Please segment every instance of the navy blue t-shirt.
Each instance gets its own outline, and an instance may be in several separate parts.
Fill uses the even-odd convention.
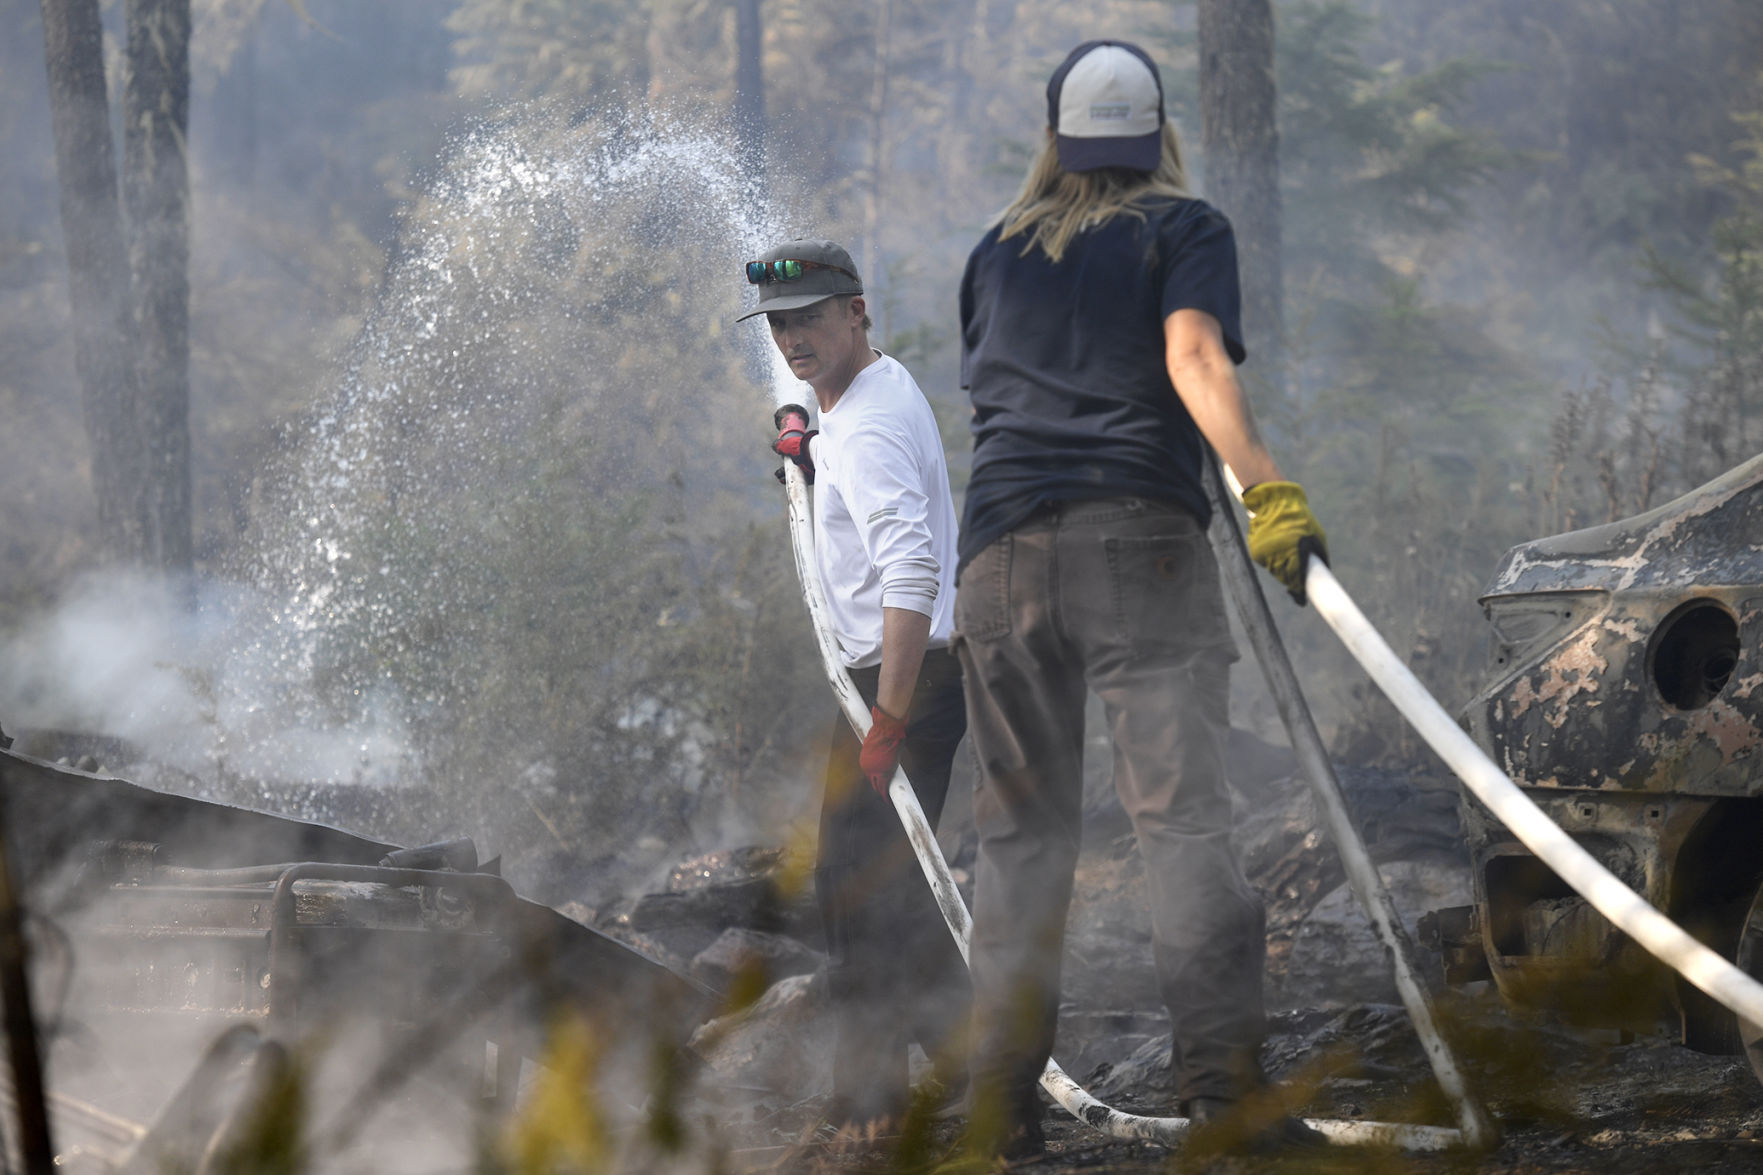
[[[995,226],[970,255],[961,286],[962,384],[971,391],[974,452],[958,546],[960,566],[1048,502],[1136,495],[1178,504],[1208,523],[1210,510],[1202,484],[1200,436],[1167,375],[1164,320],[1177,309],[1201,309],[1219,321],[1230,358],[1243,362],[1235,239],[1227,217],[1199,199],[1177,199],[1145,205],[1143,219],[1125,213],[1074,237],[1057,265],[1037,246],[1024,255],[1025,234],[1001,243]]]

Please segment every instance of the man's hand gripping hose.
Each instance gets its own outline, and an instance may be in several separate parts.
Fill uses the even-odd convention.
[[[800,405],[787,404],[778,408],[774,414],[774,425],[779,432],[772,446],[774,452],[794,462],[802,471],[808,485],[813,485],[815,472],[809,444],[819,431],[808,429],[808,410]],[[786,480],[781,466],[776,474],[780,482]]]
[[[900,749],[906,738],[908,725],[906,719],[894,717],[878,705],[870,709],[871,724],[867,732],[863,732],[859,764],[861,770],[874,790],[885,799],[891,781],[899,771]]]
[[[868,733],[871,717],[848,674],[844,671],[830,624],[827,604],[813,560],[813,536],[806,479],[791,462],[783,466],[794,557],[828,681],[845,715],[861,738]],[[964,960],[968,957],[972,920],[905,772],[896,769],[887,789],[929,885]],[[1115,1138],[1144,1140],[1168,1144],[1179,1142],[1190,1130],[1188,1118],[1155,1118],[1127,1114],[1101,1103],[1076,1083],[1050,1058],[1040,1083],[1057,1102],[1080,1121]],[[1464,1134],[1454,1129],[1411,1124],[1311,1119],[1306,1122],[1337,1145],[1379,1146],[1433,1152],[1465,1144]],[[1490,1140],[1471,1139],[1475,1146]]]

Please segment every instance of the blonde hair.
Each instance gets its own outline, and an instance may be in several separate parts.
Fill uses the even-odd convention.
[[[1060,164],[1054,135],[1049,132],[1015,199],[991,223],[1002,226],[1000,241],[1022,234],[1029,234],[1022,251],[1024,256],[1038,245],[1052,263],[1059,262],[1073,237],[1082,231],[1102,225],[1123,214],[1144,219],[1142,205],[1156,199],[1189,196],[1174,124],[1166,120],[1163,125],[1161,159],[1154,173],[1114,167],[1078,172],[1067,171]]]

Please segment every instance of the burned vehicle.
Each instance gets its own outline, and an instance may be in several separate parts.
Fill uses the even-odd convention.
[[[1481,601],[1494,630],[1491,680],[1462,711],[1461,721],[1480,745],[1547,814],[1620,879],[1698,938],[1751,974],[1763,975],[1763,628],[1763,457],[1660,508],[1633,518],[1523,544],[1506,555]],[[1475,905],[1430,914],[1422,930],[1443,952],[1448,981],[1492,980],[1509,1003],[1552,1008],[1584,1024],[1645,1029],[1675,1020],[1685,1044],[1707,1053],[1745,1053],[1763,1078],[1763,1030],[1735,1018],[1619,932],[1466,793],[1464,823],[1472,861]]]
[[[706,993],[634,950],[516,893],[466,840],[408,850],[314,823],[153,790],[0,748],[0,795],[7,863],[23,909],[59,1165],[94,1171],[225,1170],[217,1156],[278,1091],[299,1083],[310,1157],[328,1170],[346,1153],[350,1169],[433,1169],[435,1158],[478,1143],[513,1104],[524,1060],[540,1061],[559,1022],[587,1024],[603,1066],[623,1065],[639,1078],[703,1019]]]

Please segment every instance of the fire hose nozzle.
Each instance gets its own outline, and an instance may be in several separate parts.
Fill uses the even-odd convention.
[[[780,406],[774,413],[774,426],[782,433],[786,431],[807,431],[809,423],[808,409],[800,405],[791,403]]]

